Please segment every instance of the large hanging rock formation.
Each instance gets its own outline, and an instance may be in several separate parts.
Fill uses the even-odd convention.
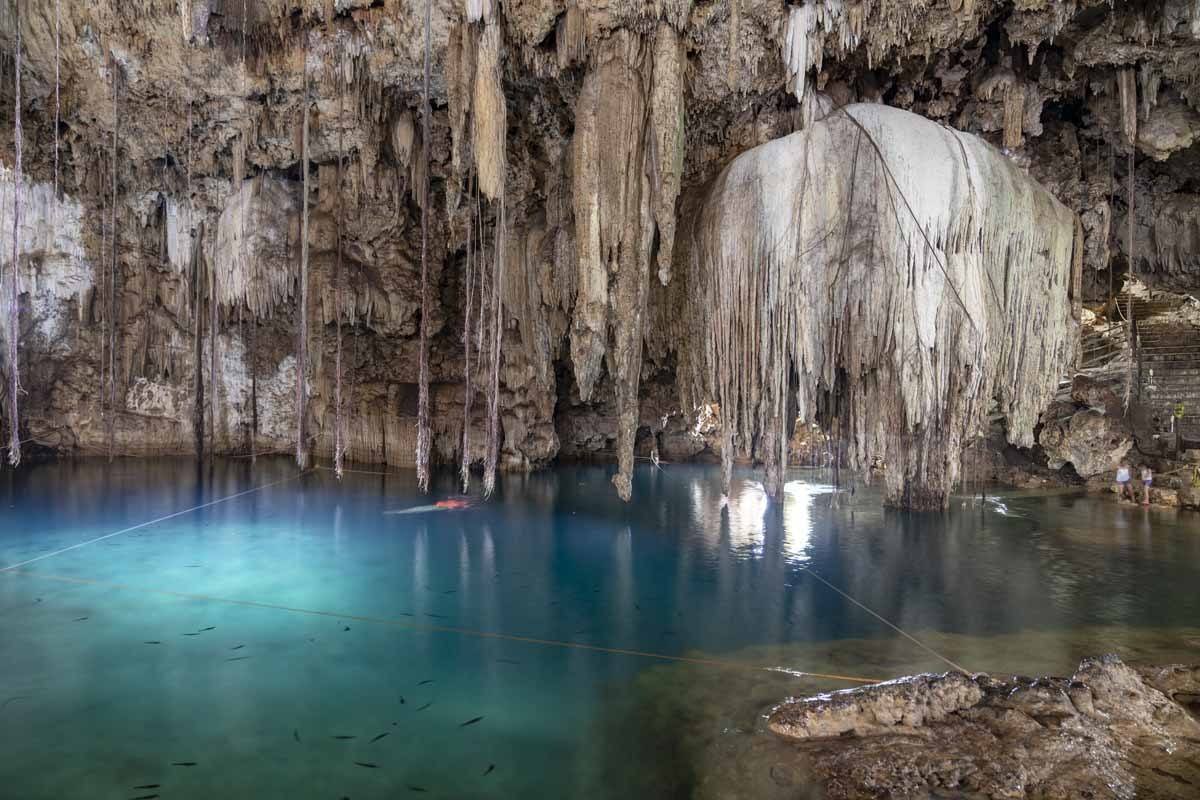
[[[884,459],[888,501],[905,507],[941,508],[957,480],[962,446],[982,429],[993,402],[1006,419],[1009,441],[1029,447],[1038,416],[1052,396],[1072,354],[1075,333],[1069,298],[1075,224],[1072,213],[985,142],[902,111],[874,105],[852,105],[830,113],[806,129],[744,153],[720,174],[693,221],[692,283],[696,299],[689,340],[697,394],[719,400],[723,422],[726,476],[736,449],[748,453],[754,444],[768,469],[768,487],[779,493],[793,419],[820,420],[844,434],[853,468]]]

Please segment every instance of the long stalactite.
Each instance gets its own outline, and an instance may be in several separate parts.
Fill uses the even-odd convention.
[[[431,14],[432,0],[426,0],[424,19],[424,62],[422,112],[421,226],[421,257],[420,300],[421,314],[419,338],[418,417],[417,428],[416,461],[418,485],[421,491],[429,491],[429,464],[431,437],[429,398],[429,321],[430,313],[428,278],[430,197],[429,192],[431,126],[430,117],[432,111],[430,102]]]
[[[120,255],[118,221],[118,143],[120,123],[119,110],[119,96],[121,81],[121,69],[115,58],[110,58],[112,94],[113,128],[110,155],[111,176],[110,241],[111,246],[108,297],[109,304],[108,313],[108,358],[108,416],[106,425],[108,457],[110,461],[114,458],[117,390],[118,384],[116,377],[117,361],[116,357],[118,317],[117,285],[120,266]]]
[[[55,100],[54,135],[54,196],[56,200],[60,200],[59,188],[61,105],[61,0],[55,0],[55,88],[54,92]]]
[[[345,445],[342,412],[342,383],[343,379],[342,364],[343,338],[342,328],[343,316],[343,224],[342,191],[344,148],[343,132],[344,124],[344,98],[346,90],[343,65],[339,64],[338,75],[339,115],[338,146],[336,173],[335,222],[335,260],[333,278],[334,285],[336,328],[334,418],[334,472],[340,480],[343,476],[343,462]]]
[[[466,253],[463,284],[464,296],[464,324],[462,337],[464,365],[463,374],[464,385],[463,404],[463,418],[459,475],[463,493],[469,492],[471,459],[470,451],[472,414],[474,391],[471,368],[472,318],[474,303],[474,258],[473,245],[477,246],[474,239],[476,221],[475,212],[476,205],[472,202],[471,189],[473,170],[468,173],[467,190],[468,200],[466,243]]]
[[[301,109],[302,121],[301,145],[302,193],[301,242],[296,343],[296,446],[295,455],[297,466],[304,470],[308,467],[308,454],[306,423],[307,409],[307,395],[308,329],[307,322],[308,300],[309,210],[309,81],[307,63],[307,38],[304,56],[303,92]]]
[[[192,367],[193,380],[192,393],[193,407],[192,416],[194,453],[198,463],[204,458],[204,430],[205,408],[203,368],[203,355],[202,274],[200,248],[200,239],[190,225],[194,219],[193,206],[193,100],[189,83],[186,101],[187,108],[186,192],[186,207],[188,211],[188,225],[189,237],[187,241],[188,263],[188,273],[191,281],[190,304],[192,344]]]
[[[16,0],[16,49],[14,58],[15,66],[14,144],[15,156],[13,176],[13,238],[12,257],[9,270],[10,280],[8,325],[9,398],[8,406],[10,435],[8,461],[14,468],[21,463],[19,396],[21,392],[19,360],[20,312],[19,260],[20,252],[20,216],[22,169],[21,63],[22,57],[21,34],[21,0]]]

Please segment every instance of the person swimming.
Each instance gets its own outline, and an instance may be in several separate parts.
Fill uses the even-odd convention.
[[[438,501],[433,504],[416,506],[408,508],[384,511],[383,515],[415,514],[440,511],[463,510],[470,509],[476,505],[476,500],[469,498],[451,498]]]

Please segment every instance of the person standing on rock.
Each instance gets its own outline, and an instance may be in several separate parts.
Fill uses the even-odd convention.
[[[1128,463],[1122,462],[1118,468],[1116,478],[1118,499],[1124,499],[1128,495],[1130,500],[1134,500],[1133,494],[1130,485],[1131,471]]]
[[[1148,507],[1150,500],[1150,493],[1153,477],[1152,469],[1146,464],[1142,464],[1140,473],[1143,489],[1143,505]]]

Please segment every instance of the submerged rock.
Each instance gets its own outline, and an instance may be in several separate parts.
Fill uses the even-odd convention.
[[[974,798],[1194,798],[1200,795],[1200,666],[1131,667],[1115,656],[1084,659],[1071,678],[992,677],[988,675],[928,674],[784,703],[769,714],[768,726],[776,735],[798,742],[798,756],[817,777],[828,798],[963,796]]]

